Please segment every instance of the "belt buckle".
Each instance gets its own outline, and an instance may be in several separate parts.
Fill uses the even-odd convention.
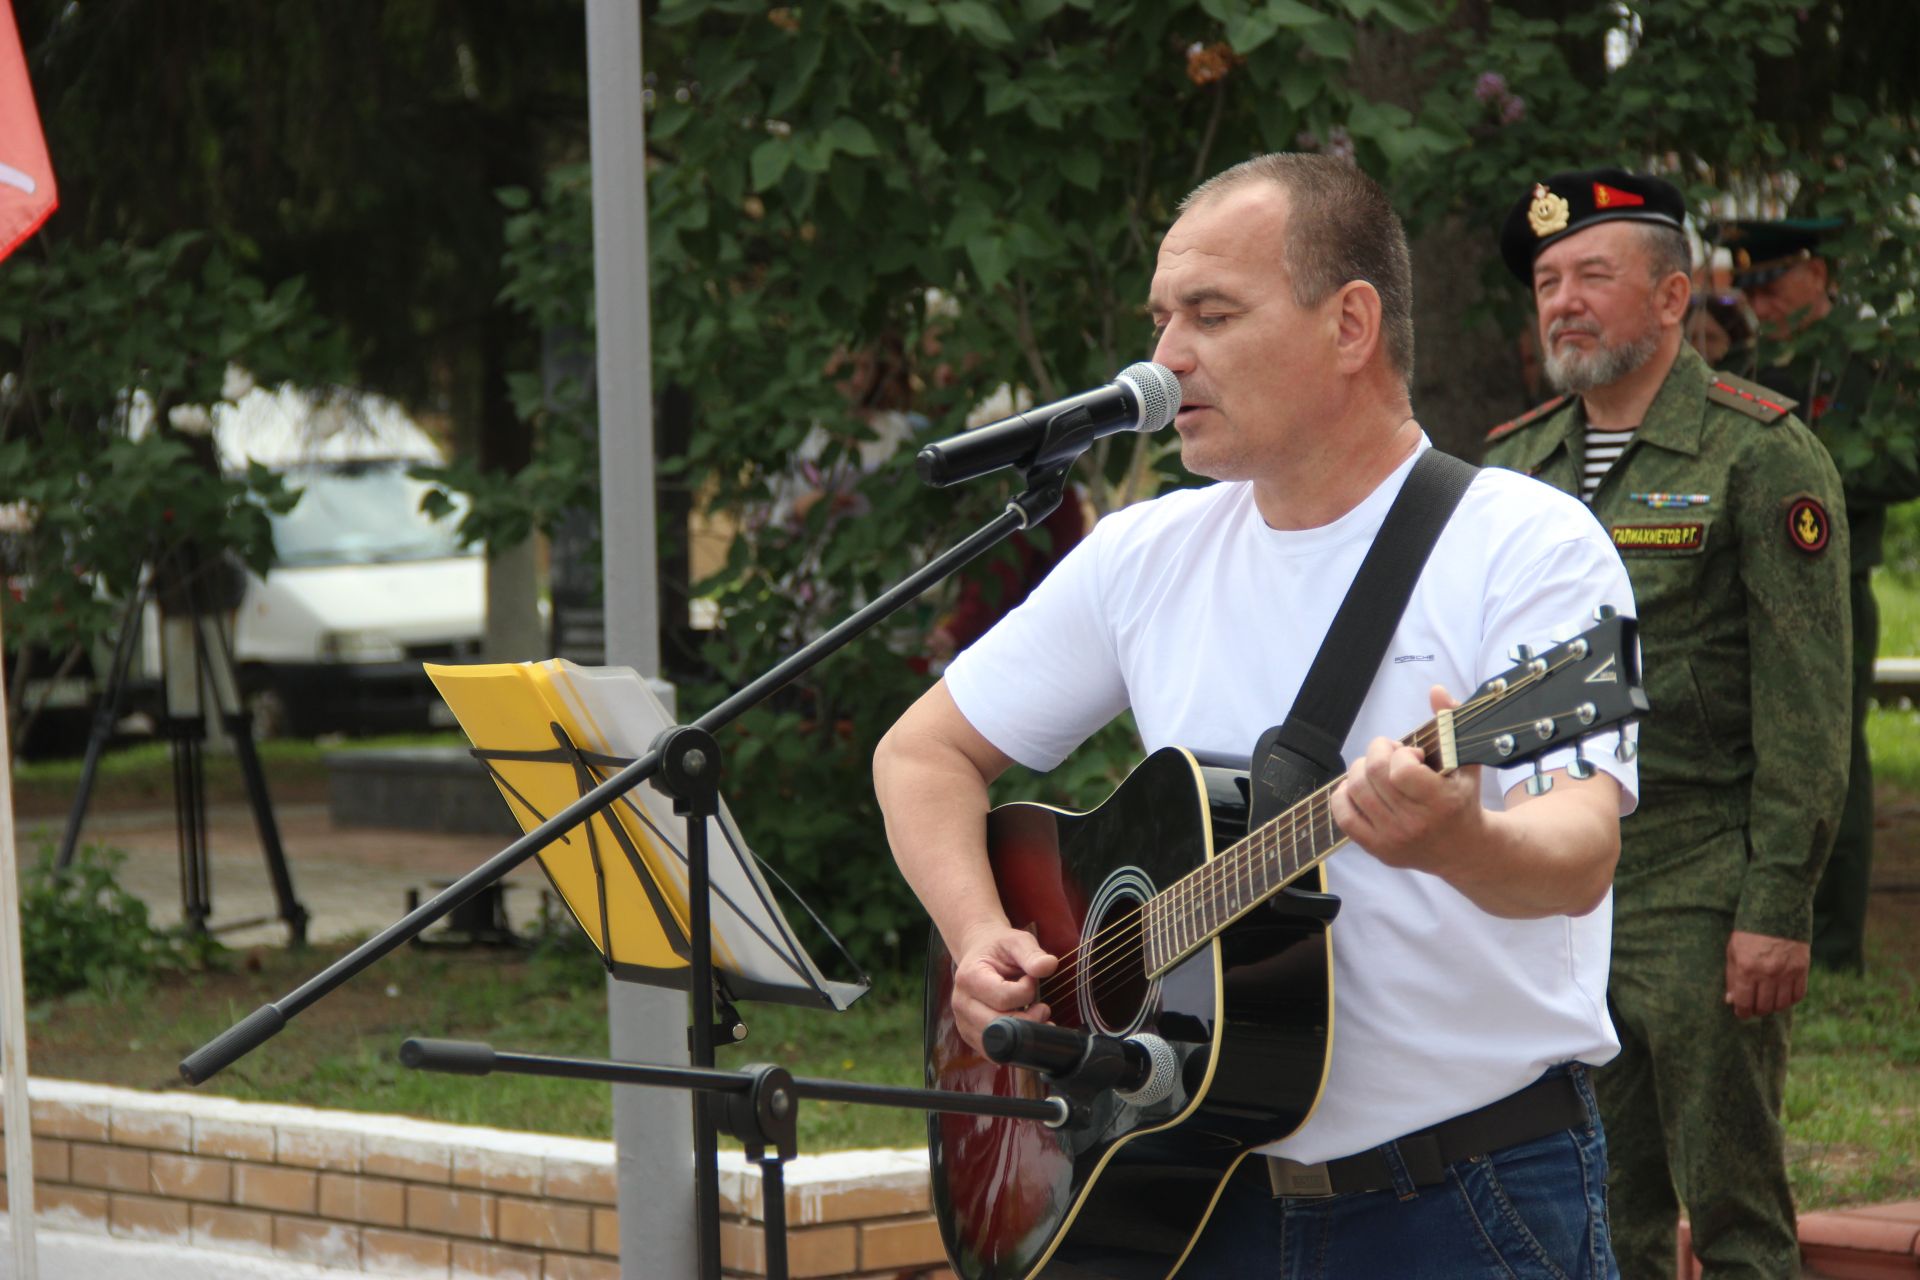
[[[1334,1195],[1327,1163],[1305,1164],[1286,1158],[1269,1156],[1267,1160],[1270,1185],[1274,1198],[1326,1198]]]

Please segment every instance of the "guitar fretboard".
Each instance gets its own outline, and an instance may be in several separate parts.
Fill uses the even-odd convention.
[[[1143,953],[1148,976],[1157,976],[1330,856],[1347,838],[1331,815],[1330,798],[1342,779],[1335,779],[1252,832],[1148,901],[1142,914]],[[1444,728],[1438,717],[1401,740],[1422,750],[1428,764],[1439,769]]]

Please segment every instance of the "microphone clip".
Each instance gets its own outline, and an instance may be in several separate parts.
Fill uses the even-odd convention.
[[[1177,1056],[1172,1046],[1161,1036],[1145,1033],[1122,1039],[1029,1020],[1001,1017],[987,1024],[981,1045],[991,1060],[1039,1071],[1079,1116],[1092,1098],[1108,1092],[1122,1102],[1141,1108],[1155,1105],[1175,1093],[1179,1071]]]

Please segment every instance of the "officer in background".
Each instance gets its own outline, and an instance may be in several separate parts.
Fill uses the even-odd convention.
[[[1609,1201],[1621,1274],[1630,1278],[1672,1276],[1678,1208],[1685,1203],[1706,1277],[1797,1276],[1800,1260],[1780,1122],[1791,1008],[1805,993],[1813,892],[1842,808],[1847,766],[1848,553],[1839,479],[1824,449],[1771,390],[1712,370],[1682,337],[1692,292],[1682,197],[1666,181],[1614,169],[1559,174],[1532,185],[1507,216],[1500,243],[1507,266],[1534,292],[1544,372],[1563,395],[1490,432],[1487,464],[1513,467],[1583,497],[1610,532],[1634,583],[1650,712],[1643,722],[1640,811],[1622,823],[1608,1004],[1623,1050],[1595,1075],[1610,1151]]]
[[[1872,568],[1881,563],[1888,506],[1920,498],[1920,467],[1864,430],[1870,417],[1883,420],[1896,393],[1887,366],[1849,351],[1825,323],[1835,304],[1833,269],[1820,246],[1845,226],[1841,219],[1790,219],[1773,221],[1736,221],[1721,225],[1717,239],[1733,253],[1733,285],[1745,293],[1762,330],[1750,352],[1731,352],[1725,367],[1741,371],[1780,394],[1799,400],[1803,416],[1833,455],[1843,483],[1851,550],[1850,578],[1853,648],[1851,753],[1846,807],[1831,855],[1814,900],[1812,961],[1823,968],[1859,972],[1864,967],[1864,938],[1873,847],[1874,796],[1866,727],[1880,623],[1871,581]],[[1911,437],[1911,405],[1899,433]]]

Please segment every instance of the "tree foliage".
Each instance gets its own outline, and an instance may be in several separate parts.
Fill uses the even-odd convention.
[[[43,241],[14,256],[0,276],[0,492],[9,503],[3,566],[16,597],[7,614],[8,644],[21,646],[9,706],[21,726],[35,707],[20,695],[30,673],[28,648],[65,667],[98,637],[110,632],[149,564],[175,562],[189,548],[213,561],[226,549],[263,571],[273,554],[267,508],[287,509],[295,497],[261,467],[242,477],[220,477],[205,436],[206,407],[220,401],[229,369],[238,361],[268,378],[324,378],[341,371],[345,358],[336,337],[318,321],[299,279],[270,287],[240,270],[223,247],[202,234],[180,233],[151,246],[113,241],[82,249]],[[186,436],[171,423],[175,408],[186,408],[201,433]],[[150,426],[143,434],[128,430],[137,417]]]
[[[1203,177],[1259,150],[1311,148],[1350,157],[1383,180],[1417,226],[1452,217],[1484,229],[1489,259],[1499,217],[1529,176],[1606,162],[1673,173],[1701,216],[1792,199],[1795,213],[1849,208],[1874,268],[1854,280],[1879,305],[1845,340],[1904,343],[1912,315],[1892,292],[1914,240],[1885,197],[1911,169],[1910,85],[1859,49],[1871,36],[1858,8],[1759,0],[1487,4],[1449,12],[1419,2],[1218,0],[1152,6],[1115,0],[1030,0],[1017,6],[868,0],[769,9],[719,0],[665,2],[648,34],[656,383],[687,388],[697,403],[691,447],[668,467],[744,522],[725,571],[706,586],[725,620],[696,665],[678,670],[694,709],[999,507],[1014,480],[931,494],[913,482],[904,448],[866,476],[854,462],[880,411],[911,410],[940,435],[1003,383],[1044,399],[1099,382],[1150,348],[1143,301],[1155,246],[1181,195]],[[814,675],[790,702],[745,722],[731,764],[765,806],[779,807],[780,859],[838,908],[835,923],[867,942],[920,917],[890,885],[864,773],[871,742],[925,680],[913,658],[936,604]],[[1080,472],[1102,510],[1181,479],[1163,442],[1103,443]],[[775,520],[796,452],[822,427],[850,498]],[[1525,317],[1524,295],[1489,272],[1493,307],[1442,312],[1498,344]],[[1089,800],[1133,748],[1122,738],[1076,760],[1078,794],[1048,780],[1053,799]],[[1359,74],[1356,56],[1400,49],[1400,82],[1370,97],[1354,86],[1394,78]],[[1788,109],[1773,90],[1789,66],[1823,89]]]
[[[493,193],[502,185],[532,185],[547,165],[577,152],[584,138],[583,20],[577,0],[396,0],[381,4],[280,5],[218,0],[177,8],[123,0],[20,0],[15,4],[62,201],[39,238],[48,267],[29,280],[18,258],[3,269],[12,301],[73,285],[96,317],[134,316],[125,334],[89,351],[85,376],[151,395],[165,409],[190,393],[171,378],[217,345],[224,357],[309,384],[347,378],[438,416],[489,472],[510,472],[527,461],[527,433],[512,409],[504,372],[534,345],[518,312],[497,306],[505,216]],[[137,444],[101,434],[112,406],[50,363],[79,333],[58,304],[15,321],[38,344],[31,388],[10,362],[18,404],[62,403],[61,414],[12,418],[7,435],[15,471],[32,478],[35,509],[70,511],[57,536],[90,581],[66,575],[62,635],[89,640],[126,580],[116,562],[179,535],[158,513],[186,520],[196,498],[230,517],[195,521],[194,535],[210,553],[229,545],[260,565],[271,549],[257,513],[225,482],[194,487],[166,439]],[[297,308],[306,322],[325,316],[328,350],[283,363],[261,324],[268,306]],[[143,291],[153,254],[172,255],[190,234],[193,259],[157,290]],[[50,628],[29,603],[21,622],[44,640]],[[120,493],[109,478],[138,474],[141,494]],[[56,578],[34,565],[35,592],[51,591]],[[228,286],[238,280],[262,294],[251,302]],[[252,316],[203,315],[250,305]],[[15,357],[0,333],[0,360]]]
[[[957,430],[968,411],[1006,383],[1042,401],[1103,382],[1152,348],[1143,307],[1155,248],[1181,197],[1208,174],[1253,154],[1309,140],[1391,175],[1460,144],[1463,134],[1350,91],[1344,74],[1360,29],[1421,30],[1435,19],[1425,0],[1074,1],[856,0],[773,9],[723,0],[674,0],[648,29],[652,297],[655,385],[684,387],[695,400],[695,427],[677,475],[740,523],[725,570],[705,586],[725,624],[679,672],[685,709],[697,710],[996,512],[1018,485],[1011,473],[954,491],[928,492],[910,472],[913,443]],[[825,665],[778,705],[744,719],[728,756],[751,835],[755,816],[772,828],[771,849],[865,957],[887,956],[886,938],[916,935],[923,917],[892,872],[866,777],[875,739],[927,682],[923,639],[941,603],[937,598]],[[1101,443],[1081,467],[1080,479],[1099,510],[1183,480],[1164,439],[1131,435]],[[1122,731],[1076,760],[1078,788],[1029,783],[1057,800],[1091,800],[1138,749]],[[905,413],[918,432],[870,472],[858,456]],[[830,493],[804,507],[790,501],[801,451]]]
[[[1528,16],[1528,6],[1491,6],[1485,24],[1461,29],[1428,59],[1422,117],[1451,120],[1473,143],[1402,185],[1404,207],[1455,212],[1485,230],[1491,248],[1502,216],[1530,183],[1558,171],[1608,164],[1658,172],[1680,187],[1708,252],[1716,223],[1734,217],[1839,217],[1849,225],[1825,247],[1842,277],[1844,303],[1830,320],[1764,357],[1817,350],[1829,367],[1868,357],[1882,370],[1871,407],[1828,442],[1844,472],[1856,469],[1877,453],[1914,457],[1914,370],[1920,370],[1920,315],[1912,293],[1920,262],[1920,87],[1890,69],[1920,60],[1920,32],[1910,6],[1804,4],[1794,0],[1662,0],[1658,5],[1582,0],[1557,6],[1553,17]],[[1489,260],[1489,295],[1509,331],[1531,319],[1524,292]]]

